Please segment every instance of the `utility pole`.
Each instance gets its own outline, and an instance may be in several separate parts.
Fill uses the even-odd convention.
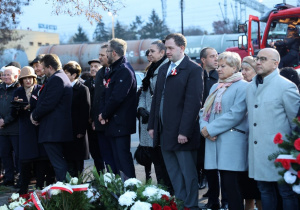
[[[183,0],[181,0],[181,31],[182,35],[184,35],[184,31],[183,20]]]

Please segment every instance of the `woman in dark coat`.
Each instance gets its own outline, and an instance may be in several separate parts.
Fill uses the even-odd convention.
[[[19,78],[19,81],[21,85],[14,93],[14,99],[15,103],[12,109],[12,115],[15,117],[19,117],[19,155],[21,167],[20,175],[21,177],[21,186],[19,192],[21,194],[26,194],[28,190],[28,186],[30,181],[31,175],[31,167],[33,163],[36,173],[36,178],[37,180],[36,187],[41,189],[43,187],[45,178],[45,163],[47,156],[43,147],[41,144],[38,144],[38,126],[33,125],[30,120],[30,115],[32,111],[35,107],[37,102],[38,96],[41,86],[37,85],[36,76],[32,67],[26,66],[22,68]]]
[[[66,143],[65,148],[65,157],[67,161],[68,165],[68,171],[72,177],[77,177],[83,171],[84,165],[84,160],[89,159],[89,153],[87,136],[86,134],[88,125],[90,106],[90,96],[89,89],[84,85],[77,80],[81,72],[81,68],[79,64],[74,61],[70,61],[62,68],[70,80],[72,84],[73,88],[72,105],[72,121],[73,137],[73,141]]]

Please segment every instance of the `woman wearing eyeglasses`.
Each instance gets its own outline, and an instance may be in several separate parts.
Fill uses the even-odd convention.
[[[221,180],[223,180],[225,189],[228,195],[229,210],[239,210],[244,209],[242,196],[240,191],[239,180],[241,173],[247,170],[248,161],[247,156],[248,144],[247,140],[248,128],[246,113],[246,90],[248,83],[243,80],[242,72],[239,72],[241,65],[241,58],[237,53],[231,52],[224,52],[218,56],[218,67],[217,71],[219,76],[219,82],[214,85],[210,90],[210,94],[206,100],[203,108],[200,113],[200,126],[202,135],[206,138],[205,155],[205,164],[204,168],[207,170],[220,170]]]

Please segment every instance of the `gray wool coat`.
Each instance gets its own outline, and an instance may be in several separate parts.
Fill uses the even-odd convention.
[[[289,134],[296,125],[291,121],[296,117],[300,102],[300,97],[296,85],[288,80],[279,75],[279,71],[277,69],[263,79],[263,84],[256,85],[256,76],[254,77],[252,82],[248,86],[246,99],[248,112],[249,124],[249,177],[259,181],[270,181],[274,182],[279,180],[281,178],[278,172],[281,168],[276,168],[273,161],[268,161],[268,156],[278,151],[278,146],[273,141],[276,134],[280,132],[285,140],[285,134]]]
[[[246,171],[248,166],[247,152],[248,150],[248,141],[247,143],[248,135],[247,113],[246,104],[246,91],[248,84],[245,80],[241,80],[232,84],[223,94],[221,103],[222,109],[221,113],[217,114],[212,112],[208,122],[203,120],[203,109],[200,110],[200,127],[201,129],[206,126],[210,136],[217,136],[217,138],[214,142],[206,138],[205,149],[205,169],[213,169],[235,171]],[[210,91],[210,94],[216,89],[219,83],[213,85]],[[239,132],[235,130],[243,131],[244,133]]]
[[[143,108],[150,112],[152,100],[152,97],[149,89],[148,87],[147,91],[142,91],[140,96],[139,101],[138,108]],[[140,140],[140,145],[142,146],[153,147],[153,139],[149,136],[147,128],[148,126],[148,122],[147,124],[143,124],[141,123]],[[150,80],[150,86],[154,93],[154,91],[155,87],[159,70],[161,66],[168,62],[168,59],[165,59],[161,64],[154,72],[153,76]],[[140,123],[142,120],[140,116]]]

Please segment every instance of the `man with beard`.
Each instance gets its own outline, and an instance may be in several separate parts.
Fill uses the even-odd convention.
[[[100,114],[98,119],[102,125],[106,124],[105,133],[109,138],[110,143],[111,141],[114,160],[118,172],[122,171],[128,178],[135,178],[135,172],[132,155],[130,151],[130,144],[131,140],[130,135],[136,132],[136,95],[137,87],[135,75],[133,68],[126,60],[125,55],[127,47],[127,43],[121,39],[113,39],[110,40],[106,51],[109,65],[110,65],[110,72],[105,76],[105,80],[103,82],[105,89],[102,95],[100,103]]]

